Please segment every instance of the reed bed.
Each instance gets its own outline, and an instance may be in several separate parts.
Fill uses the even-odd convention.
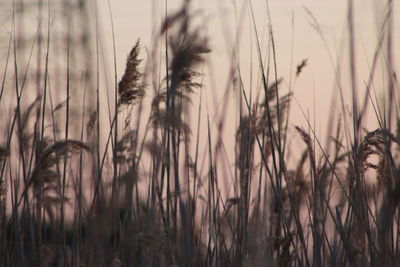
[[[202,28],[193,24],[189,0],[176,13],[167,15],[154,41],[154,51],[162,49],[164,64],[156,62],[151,50],[146,55],[139,39],[133,46],[127,57],[125,72],[118,78],[115,65],[114,88],[102,88],[100,83],[99,46],[96,42],[94,90],[90,92],[83,88],[79,98],[75,98],[67,59],[67,74],[62,89],[52,88],[48,82],[47,71],[43,78],[45,82],[34,100],[28,95],[24,86],[27,76],[21,80],[21,70],[30,68],[19,64],[14,25],[11,32],[1,91],[0,100],[14,103],[13,110],[6,117],[0,147],[1,178],[0,187],[0,266],[326,266],[399,266],[400,262],[400,166],[400,124],[396,95],[398,88],[390,44],[392,34],[389,30],[384,38],[388,43],[387,66],[390,103],[383,107],[371,99],[373,69],[366,85],[366,95],[360,96],[356,80],[353,13],[352,0],[348,0],[349,55],[352,99],[350,117],[345,111],[334,119],[335,128],[329,133],[328,146],[322,146],[313,126],[305,114],[305,127],[292,127],[289,121],[290,107],[295,104],[292,90],[285,92],[276,70],[275,47],[273,29],[269,29],[270,60],[265,63],[253,16],[253,21],[261,86],[258,96],[250,96],[242,80],[242,73],[233,52],[231,83],[236,89],[238,124],[234,131],[234,166],[225,164],[226,150],[223,137],[227,130],[227,95],[222,102],[220,115],[215,117],[204,111],[202,73],[205,60],[211,51]],[[100,107],[101,90],[111,90],[115,100],[105,116]],[[364,129],[368,105],[372,105],[380,128],[370,130]],[[294,68],[296,80],[307,70],[308,60],[303,60]],[[292,142],[300,143],[303,150],[290,158]],[[57,91],[66,99],[57,104],[52,100]],[[13,92],[13,99],[5,99],[3,92]],[[249,0],[250,15],[254,11]],[[49,67],[46,59],[43,70]],[[68,51],[74,47],[68,42]],[[391,17],[389,4],[388,21]],[[14,70],[13,76],[6,71]],[[295,133],[293,140],[289,132]]]

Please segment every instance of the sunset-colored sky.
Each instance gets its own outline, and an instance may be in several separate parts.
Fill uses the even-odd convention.
[[[325,135],[324,130],[329,123],[328,116],[332,92],[337,95],[338,89],[335,73],[339,61],[340,79],[347,104],[350,104],[350,96],[347,11],[348,1],[340,0],[317,1],[313,0],[276,1],[255,0],[251,1],[225,0],[216,1],[208,0],[193,0],[193,10],[198,14],[196,19],[204,28],[212,51],[207,57],[206,77],[204,83],[208,85],[207,90],[214,90],[208,96],[214,98],[214,105],[218,106],[219,100],[225,90],[232,58],[232,51],[236,36],[239,36],[239,61],[246,91],[252,86],[254,91],[259,78],[257,74],[258,67],[254,28],[251,21],[250,1],[253,6],[259,38],[264,52],[268,35],[268,4],[272,23],[276,49],[278,77],[284,77],[284,85],[282,89],[288,90],[292,70],[292,84],[298,104],[294,102],[291,115],[292,124],[307,125],[298,105],[299,104],[315,124],[317,132],[321,135]],[[140,38],[144,46],[151,49],[165,12],[165,0],[141,1],[121,0],[111,2],[111,8],[114,20],[118,72],[119,76],[123,73],[125,57],[136,40]],[[377,46],[377,41],[387,7],[386,1],[355,0],[354,7],[357,83],[360,88],[359,94],[363,95],[364,82],[369,78],[368,72]],[[110,18],[107,1],[98,1],[105,45],[109,54],[109,60],[112,61],[112,49]],[[394,19],[393,40],[395,48],[400,46],[400,21],[398,0],[393,9]],[[384,66],[381,64],[376,73],[375,87],[378,97],[382,96]],[[308,59],[308,65],[295,83],[293,83],[295,67],[303,59]],[[172,0],[168,1],[169,13],[177,9],[183,1]],[[312,15],[321,28],[323,37],[317,32]],[[399,49],[394,49],[395,65],[399,55]],[[251,77],[250,70],[251,61],[253,65],[253,72]],[[335,113],[342,113],[339,105]],[[212,84],[219,89],[212,89]],[[381,55],[385,54],[383,49]],[[211,79],[214,83],[209,83]]]
[[[205,55],[204,64],[197,69],[204,74],[198,79],[203,83],[202,114],[199,130],[196,122],[200,91],[195,91],[192,97],[192,116],[185,116],[191,127],[193,140],[200,131],[199,153],[201,157],[199,171],[202,175],[207,173],[208,137],[206,133],[209,117],[214,148],[221,141],[225,155],[220,159],[229,169],[235,165],[235,133],[238,126],[238,98],[232,84],[231,69],[239,67],[244,90],[254,100],[260,90],[261,82],[256,40],[257,33],[264,63],[269,70],[269,80],[275,80],[272,50],[269,44],[269,22],[272,27],[276,55],[277,77],[283,79],[280,92],[284,94],[292,90],[294,95],[290,111],[288,149],[286,156],[296,159],[305,148],[293,126],[299,125],[311,133],[310,126],[315,130],[315,136],[324,147],[330,135],[334,135],[338,117],[348,117],[350,129],[352,108],[349,57],[349,30],[347,18],[348,0],[192,0],[192,12],[195,25],[200,27],[202,35],[207,38],[211,52]],[[78,13],[65,14],[64,0],[45,1],[40,14],[35,0],[31,0],[34,4],[29,9],[16,14],[17,25],[15,29],[19,84],[18,91],[24,85],[23,105],[27,106],[33,103],[45,86],[44,79],[46,52],[49,48],[48,90],[52,93],[46,96],[46,110],[65,104],[67,83],[73,91],[69,102],[79,108],[70,110],[71,122],[80,125],[71,127],[69,138],[77,138],[91,114],[96,115],[96,91],[86,93],[87,108],[83,102],[85,65],[89,64],[94,70],[92,78],[99,78],[100,110],[100,149],[102,154],[107,148],[110,155],[109,129],[114,113],[115,82],[119,81],[124,73],[126,58],[137,39],[141,39],[143,64],[164,64],[162,54],[165,48],[160,36],[160,28],[165,18],[166,2],[168,3],[167,15],[175,14],[183,0],[92,0],[86,11],[78,7]],[[400,50],[400,2],[396,1],[392,9],[392,20],[387,21],[387,1],[365,0],[354,0],[354,24],[356,84],[360,100],[364,99],[365,88],[380,36],[387,30],[385,22],[392,23],[393,72],[398,73]],[[16,106],[14,62],[12,52],[6,69],[7,48],[13,48],[9,41],[14,32],[12,25],[12,5],[6,1],[0,14],[6,14],[3,22],[5,26],[0,31],[1,49],[1,70],[8,70],[4,93],[0,105],[2,125],[8,125]],[[384,96],[387,97],[388,77],[387,38],[379,51],[378,64],[373,77],[371,96],[375,106],[384,109]],[[148,84],[138,137],[141,141],[148,121],[153,92],[151,80],[153,74],[147,69]],[[371,105],[362,125],[371,131],[379,127]],[[59,128],[59,138],[64,138],[65,112],[57,111],[53,119]],[[306,58],[308,63],[296,80],[296,68]],[[67,58],[71,60],[71,85],[67,81]],[[72,20],[70,43],[68,47],[68,18]],[[140,171],[147,172],[146,150]],[[163,67],[158,73],[160,83],[165,75]],[[113,41],[115,41],[115,64],[117,72],[115,81]],[[51,127],[45,127],[45,135],[52,136]],[[97,74],[96,55],[98,51],[100,69]],[[123,127],[123,119],[126,113],[122,112],[119,128]],[[400,91],[397,79],[394,92]],[[85,34],[89,32],[91,39],[86,41]],[[50,31],[49,47],[45,44]],[[22,82],[26,73],[28,78],[26,84]],[[192,156],[195,141],[189,149]],[[218,122],[225,124],[221,132]],[[254,13],[255,25],[252,23],[252,9]],[[317,159],[322,150],[316,149]],[[67,51],[75,55],[68,58]],[[224,190],[231,191],[228,184]],[[135,112],[134,119],[140,118]],[[270,55],[270,65],[266,62]],[[96,30],[96,17],[99,25]],[[89,48],[83,49],[82,43]]]
[[[272,23],[276,51],[277,77],[283,77],[282,92],[295,91],[290,117],[290,126],[296,125],[307,126],[306,120],[302,112],[309,118],[320,138],[325,138],[327,130],[332,123],[329,119],[329,115],[332,99],[339,99],[339,88],[343,89],[344,109],[336,102],[333,108],[334,115],[342,115],[344,110],[350,114],[351,92],[349,77],[349,51],[347,15],[348,0],[328,0],[324,1],[306,0],[293,0],[289,1],[275,0],[192,0],[192,10],[196,24],[201,27],[203,35],[207,37],[211,53],[207,54],[205,63],[202,68],[205,97],[202,101],[213,120],[222,115],[220,108],[227,88],[231,87],[230,70],[234,61],[232,57],[234,51],[242,75],[244,90],[255,95],[259,89],[260,77],[254,26],[251,19],[251,2],[256,23],[256,27],[264,60],[268,52],[268,22]],[[114,29],[117,74],[117,79],[121,78],[124,71],[126,56],[139,37],[142,44],[142,58],[146,61],[157,43],[162,22],[165,18],[166,3],[168,3],[168,14],[172,14],[182,5],[182,0],[119,0],[115,1],[97,0],[92,2],[87,14],[92,24],[89,28],[95,39],[96,30],[93,24],[96,14],[94,5],[97,4],[102,57],[106,58],[101,75],[103,82],[107,81],[109,88],[113,88],[113,33]],[[387,13],[387,1],[365,0],[354,0],[354,33],[355,41],[357,81],[360,97],[364,95],[364,85],[369,77],[369,72],[378,44],[378,38]],[[386,42],[379,54],[379,66],[375,71],[373,87],[379,103],[387,86]],[[394,71],[398,70],[400,39],[400,1],[394,1],[393,12],[393,31],[392,35]],[[58,32],[67,30],[57,25],[63,18],[57,11],[57,6],[55,1],[51,7],[51,46],[55,44]],[[38,14],[33,12],[26,20],[22,30],[34,36],[39,24]],[[10,28],[11,14],[1,33],[2,47],[7,47]],[[295,68],[305,58],[309,62],[297,80],[295,80]],[[231,106],[225,117],[235,117],[233,92],[229,94]],[[19,58],[24,60],[20,66],[26,66],[30,49],[26,49],[25,53],[19,52]],[[45,8],[42,15],[42,31],[46,33],[47,15]],[[376,127],[376,120],[370,111],[368,123],[372,127]],[[102,110],[108,111],[107,102],[103,96]],[[42,58],[40,62],[44,62],[45,45],[42,43]],[[62,63],[65,58],[56,59],[53,55],[49,61],[58,60]],[[115,27],[112,31],[110,9]],[[2,104],[14,108],[12,102]],[[6,53],[1,53],[2,60],[6,58]],[[231,127],[236,126],[233,118]],[[55,48],[51,47],[52,51],[57,55]],[[92,54],[96,53],[93,45]],[[269,74],[274,77],[273,70]],[[61,96],[59,102],[66,97]],[[28,42],[27,48],[32,45]],[[109,95],[114,96],[110,90]]]

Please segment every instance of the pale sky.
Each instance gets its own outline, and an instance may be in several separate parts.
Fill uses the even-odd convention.
[[[268,19],[267,4],[269,5],[276,49],[278,76],[284,79],[282,92],[288,92],[291,74],[293,79],[296,67],[303,59],[308,59],[308,64],[295,84],[294,90],[295,100],[292,105],[290,126],[299,125],[306,127],[307,123],[299,108],[298,103],[315,126],[317,134],[324,139],[327,127],[333,122],[327,121],[332,92],[338,94],[337,78],[335,80],[335,70],[339,61],[340,79],[346,104],[350,104],[350,91],[348,55],[347,0],[252,0],[257,29],[264,55],[268,37]],[[204,67],[204,89],[207,95],[203,102],[211,116],[218,112],[225,90],[230,83],[229,75],[235,38],[239,38],[237,53],[245,90],[250,94],[250,86],[254,95],[259,81],[257,54],[254,28],[251,22],[249,4],[250,0],[192,0],[194,13],[196,13],[196,22],[202,25],[204,35],[208,38],[212,52],[207,55]],[[125,65],[126,56],[139,37],[143,46],[150,52],[154,47],[154,42],[165,14],[165,0],[92,0],[98,4],[101,40],[106,60],[106,75],[102,73],[102,78],[107,77],[109,88],[113,88],[113,57],[111,20],[108,6],[110,2],[114,24],[117,74],[118,80],[122,76]],[[365,82],[369,76],[368,72],[377,46],[377,39],[386,11],[386,1],[368,0],[354,0],[354,8],[357,69],[357,81],[360,95],[363,96]],[[397,72],[400,47],[400,1],[396,1],[393,9],[394,19],[393,28],[394,65]],[[378,98],[382,98],[386,69],[385,58],[381,56],[374,80],[374,87]],[[33,14],[24,26],[24,30],[34,33],[38,26],[37,14]],[[6,47],[10,30],[9,21],[5,20],[4,27],[1,33],[2,48]],[[168,14],[173,13],[181,4],[183,0],[168,0]],[[312,14],[320,26],[325,42],[313,26],[314,22],[310,14]],[[235,124],[235,111],[232,107],[226,116],[232,117],[231,126]],[[52,26],[63,18],[58,15],[51,15]],[[95,14],[94,9],[89,9],[88,16],[94,21]],[[336,104],[334,114],[342,114],[342,109]],[[373,129],[376,120],[372,117],[367,120]],[[107,111],[106,101],[102,101],[102,110]],[[6,57],[5,53],[1,53],[2,63]],[[90,28],[95,37],[95,28]],[[56,25],[52,33],[56,36]],[[231,104],[235,103],[231,93]],[[44,20],[43,32],[47,27]],[[2,105],[12,105],[11,101]],[[146,53],[141,55],[146,60]],[[7,6],[8,0],[4,0]],[[379,55],[385,55],[384,51]]]
[[[278,73],[278,77],[284,77],[283,89],[287,90],[290,78],[290,70],[295,71],[295,67],[304,59],[308,59],[308,65],[299,78],[294,89],[296,98],[304,111],[309,113],[310,118],[315,124],[317,132],[321,135],[326,135],[325,130],[328,123],[328,115],[332,90],[337,90],[334,73],[338,58],[341,63],[342,87],[349,103],[350,82],[347,78],[349,73],[348,56],[347,0],[328,0],[324,1],[306,0],[293,0],[289,1],[277,0],[252,0],[256,20],[258,33],[264,48],[267,35],[267,1],[269,5],[276,46]],[[226,87],[231,56],[236,31],[240,29],[240,64],[246,91],[250,85],[250,67],[251,57],[254,66],[253,71],[258,69],[257,57],[254,40],[254,29],[250,23],[250,13],[248,1],[230,0],[193,0],[193,9],[200,12],[199,20],[205,27],[212,52],[206,57],[213,71],[206,67],[205,85],[211,80],[215,80],[215,87],[221,88],[216,94],[214,89],[214,101],[216,105]],[[165,11],[164,0],[143,1],[119,0],[111,2],[116,42],[118,74],[120,78],[124,68],[125,57],[138,37],[147,48],[151,50],[154,28],[158,29]],[[363,84],[368,78],[368,70],[377,46],[377,38],[385,12],[386,1],[354,0],[357,70],[357,82],[360,87],[360,95],[363,95]],[[112,51],[110,20],[107,1],[99,0],[101,23],[104,30],[103,39],[108,50]],[[399,3],[397,0],[394,9],[394,48],[399,47],[400,43],[399,27],[400,21]],[[294,101],[291,117],[291,123],[306,126],[305,119]],[[375,88],[379,97],[382,93],[379,89],[385,86],[381,78],[385,71],[383,66],[378,68]],[[326,46],[321,37],[313,27],[313,22],[306,9],[311,12],[319,24],[326,41]],[[181,1],[169,0],[168,4],[171,11],[179,7]],[[395,65],[399,55],[399,49],[394,49]],[[253,73],[252,84],[257,84],[257,73]],[[293,61],[291,66],[291,51],[293,51]],[[337,108],[337,113],[341,113],[341,109]],[[111,51],[109,57],[112,63]],[[212,90],[210,85],[206,90]],[[235,21],[235,8],[237,16]],[[254,49],[250,49],[252,43]]]
[[[347,0],[252,0],[257,28],[263,54],[265,56],[268,33],[268,21],[267,2],[269,7],[275,42],[278,76],[284,79],[282,93],[288,92],[291,74],[293,79],[297,64],[304,59],[308,59],[308,64],[296,82],[292,83],[295,99],[292,103],[289,127],[291,136],[296,135],[293,125],[299,125],[308,128],[301,109],[307,114],[320,140],[326,140],[326,131],[334,122],[329,120],[329,113],[332,95],[338,96],[340,82],[345,102],[345,112],[350,115],[351,107],[348,54]],[[232,63],[232,55],[235,39],[239,39],[238,46],[236,51],[246,92],[255,94],[260,80],[255,41],[255,34],[250,15],[249,0],[193,0],[193,12],[197,12],[196,22],[204,28],[203,34],[208,38],[211,51],[206,57],[203,80],[205,97],[203,101],[203,113],[209,114],[215,130],[215,120],[224,119],[227,126],[223,142],[228,149],[229,164],[234,162],[233,148],[237,118],[234,95],[232,89],[227,96],[231,103],[223,119],[220,113],[225,91],[230,85],[229,71]],[[119,80],[124,72],[126,56],[139,37],[145,50],[152,51],[165,11],[165,0],[91,0],[98,3],[101,43],[106,61],[101,74],[102,84],[107,79],[109,91],[102,87],[101,118],[106,125],[113,112],[112,106],[109,113],[105,93],[113,97],[113,44],[111,22],[108,5],[110,3],[114,25],[117,75]],[[354,0],[357,84],[360,96],[364,95],[364,83],[369,79],[369,71],[377,46],[377,42],[386,12],[386,1],[372,0]],[[397,74],[400,55],[400,1],[395,1],[393,26],[394,70]],[[385,49],[383,49],[375,75],[373,87],[376,92],[377,98],[381,99],[386,86],[386,76]],[[0,14],[8,14],[7,18],[2,21],[4,26],[0,31],[1,50],[1,72],[3,70],[10,33],[10,9],[1,9]],[[15,109],[13,79],[4,88],[11,88],[2,99],[1,112],[8,112],[9,116]],[[22,30],[31,34],[22,34],[23,37],[33,37],[39,23],[36,13],[27,19]],[[56,26],[63,18],[58,15],[51,15],[52,32],[52,46],[55,42],[59,30]],[[25,70],[32,40],[27,43],[25,55],[19,51],[20,73]],[[65,100],[65,84],[50,84],[59,95],[54,104]],[[182,0],[168,0],[169,15],[180,6]],[[42,53],[32,61],[33,65],[37,64],[43,66],[45,46],[42,42]],[[370,111],[367,126],[372,130],[377,127],[376,120]],[[57,58],[57,51],[53,51],[51,60],[65,67],[65,58]],[[64,73],[50,73],[55,80],[64,83]],[[193,114],[197,113],[198,91],[193,98]],[[320,26],[324,38],[318,34],[311,14]],[[334,107],[334,115],[342,115],[343,111],[337,103]],[[94,9],[89,9],[88,15],[93,23],[96,13]],[[302,142],[292,142],[293,150],[305,146]],[[204,141],[199,155],[207,155],[205,145]],[[7,0],[0,0],[0,4],[8,5],[13,1]],[[81,101],[80,95],[73,98],[73,103]],[[27,97],[30,104],[34,98],[28,99],[37,91],[31,90],[32,94]],[[12,63],[7,74],[12,78]],[[44,19],[42,27],[45,33],[47,25]],[[88,96],[90,102],[95,100],[94,94]],[[151,102],[151,88],[146,101]],[[339,80],[335,74],[338,69],[341,75]],[[95,37],[95,27],[89,28]],[[202,127],[207,124],[203,115]],[[2,116],[3,123],[6,123],[7,116]],[[146,53],[142,53],[142,58],[146,59]],[[108,131],[104,130],[104,136],[108,136]],[[196,125],[191,131],[197,132]],[[67,46],[63,42],[61,50]],[[27,89],[35,89],[30,84]]]

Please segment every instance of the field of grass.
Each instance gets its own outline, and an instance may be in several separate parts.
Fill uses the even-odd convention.
[[[230,114],[226,104],[231,95],[226,95],[221,103],[219,116],[213,117],[206,109],[202,100],[207,89],[203,85],[205,60],[212,52],[203,29],[194,23],[189,0],[176,13],[166,15],[154,41],[154,51],[145,49],[139,39],[128,54],[124,73],[119,77],[116,73],[115,45],[114,38],[114,64],[110,67],[115,86],[111,89],[101,84],[99,34],[95,33],[92,85],[80,82],[83,78],[72,75],[74,65],[69,56],[74,47],[67,37],[65,45],[67,60],[63,61],[65,73],[56,77],[50,75],[52,38],[35,38],[32,43],[32,52],[39,41],[45,48],[34,66],[42,71],[35,76],[28,75],[32,58],[30,53],[26,65],[21,66],[13,10],[7,52],[2,60],[0,101],[2,105],[0,151],[0,266],[317,266],[400,266],[400,121],[398,107],[399,84],[393,54],[392,1],[388,1],[387,14],[374,58],[371,62],[370,75],[363,84],[364,94],[357,88],[355,38],[352,0],[348,0],[347,24],[351,91],[350,107],[346,105],[341,91],[340,114],[333,116],[327,145],[323,144],[308,116],[303,114],[306,127],[291,127],[289,115],[292,106],[296,104],[292,89],[284,90],[276,65],[274,34],[270,24],[268,46],[261,46],[250,0],[249,5],[255,39],[260,88],[255,96],[250,94],[243,81],[240,65],[233,52],[228,92],[234,91],[237,114]],[[378,101],[373,81],[378,67],[385,69],[387,102]],[[299,78],[307,70],[308,60],[303,60],[293,69],[293,80]],[[106,111],[101,108],[101,95],[112,90]],[[235,137],[231,148],[224,140],[224,134],[230,130]],[[227,119],[237,121],[237,129],[229,129]],[[380,128],[368,129],[370,120],[376,121]],[[299,142],[302,151],[293,151],[293,142]],[[234,165],[227,162],[227,153],[233,153]],[[32,90],[35,79],[40,80],[37,91]],[[379,66],[379,56],[385,57],[385,66]],[[50,26],[39,30],[50,35]],[[287,132],[294,132],[297,138],[293,139]],[[261,47],[268,47],[267,56]]]

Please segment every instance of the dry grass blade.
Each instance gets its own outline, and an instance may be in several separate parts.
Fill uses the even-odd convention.
[[[4,159],[10,155],[10,152],[8,148],[4,146],[0,146],[0,162],[4,160]]]

